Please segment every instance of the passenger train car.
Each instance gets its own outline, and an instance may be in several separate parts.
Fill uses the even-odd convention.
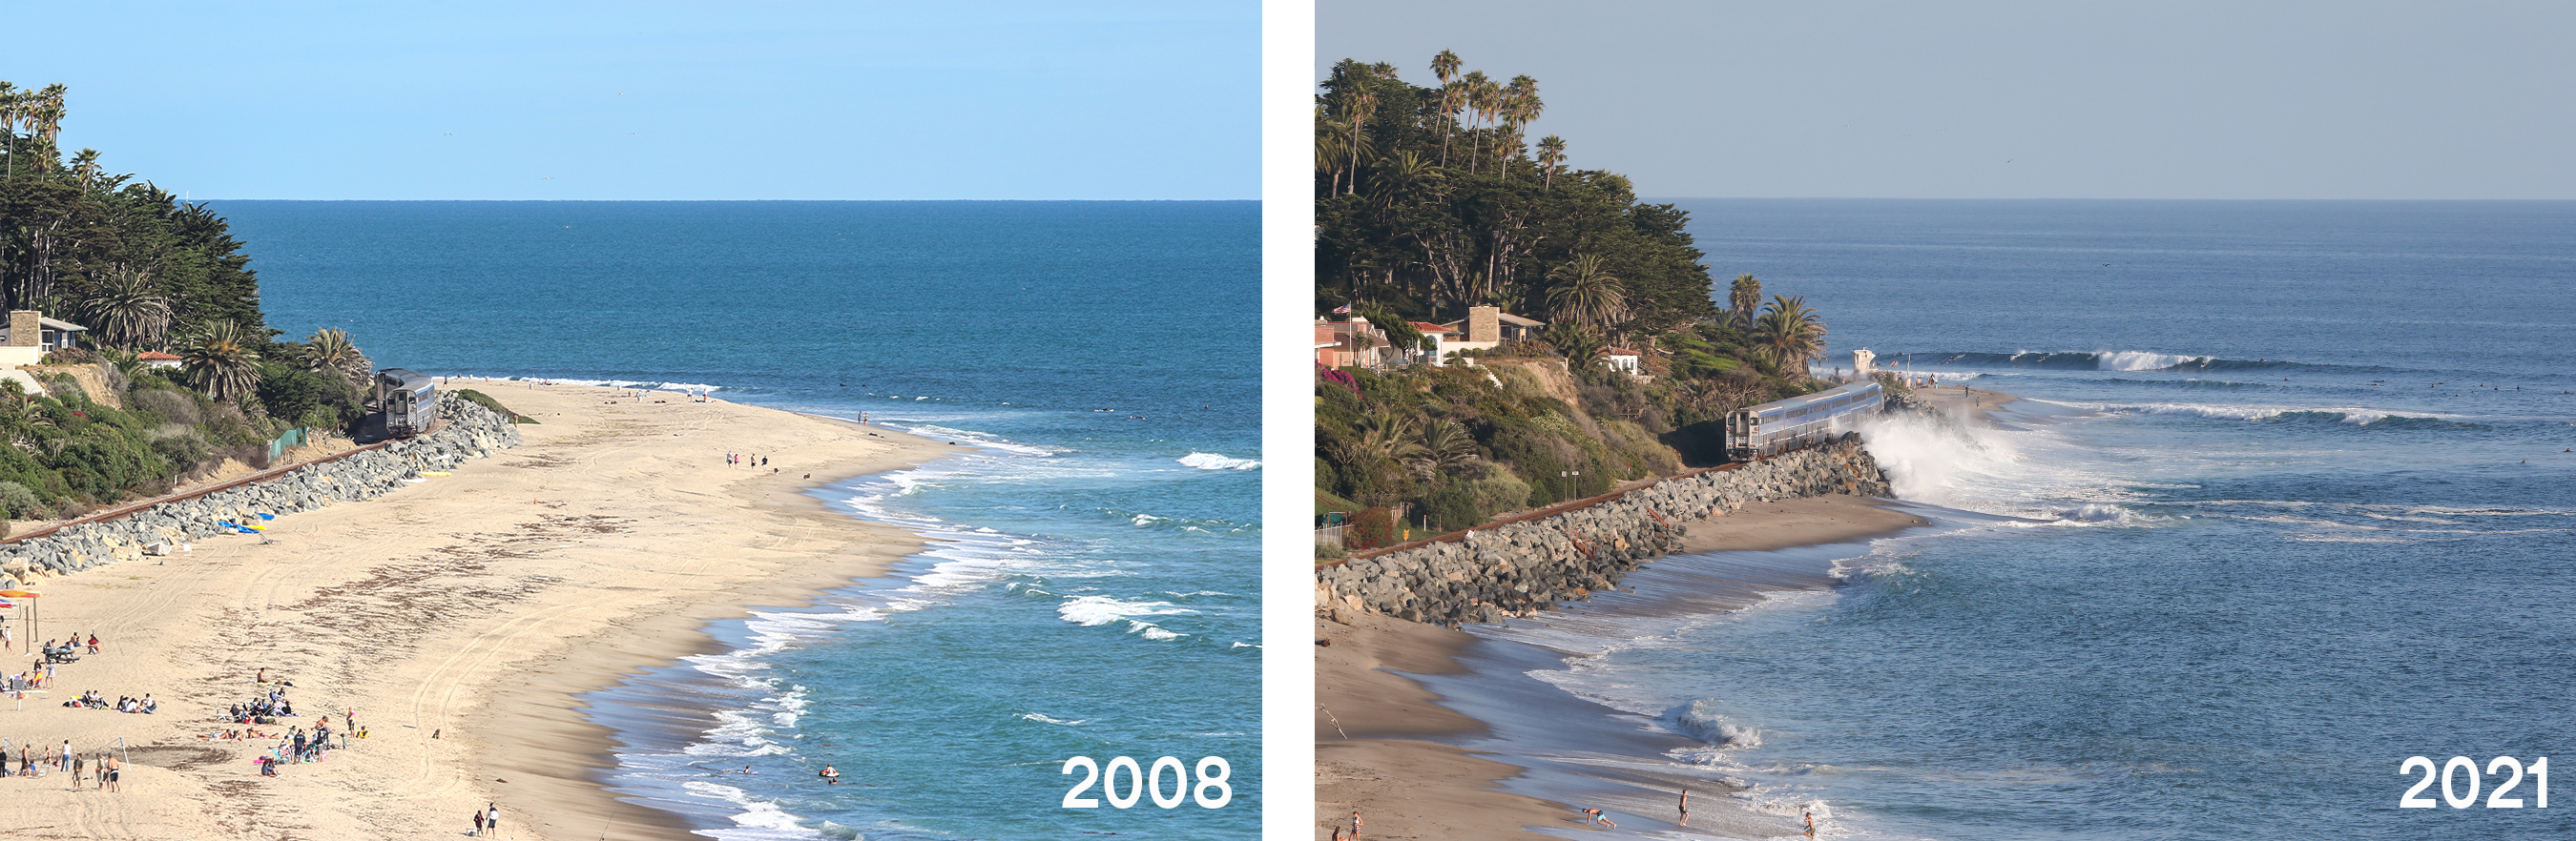
[[[392,368],[379,371],[376,377],[376,401],[379,411],[383,413],[386,436],[402,438],[414,436],[428,431],[439,417],[439,397],[433,378],[407,369]]]
[[[1882,411],[1883,389],[1876,381],[1850,384],[1815,394],[1738,409],[1725,418],[1726,452],[1731,461],[1749,461],[1798,449],[1856,429],[1859,418]]]

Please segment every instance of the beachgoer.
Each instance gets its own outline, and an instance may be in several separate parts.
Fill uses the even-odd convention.
[[[121,789],[121,763],[112,753],[102,754],[100,785],[103,790],[114,792]]]
[[[1805,824],[1804,835],[1810,838],[1815,836],[1816,830],[1813,817],[1811,812],[1802,812],[1803,818]]]
[[[485,814],[482,810],[477,810],[472,813],[472,821],[475,827],[474,834],[479,835],[483,833],[485,826]]]
[[[1355,810],[1352,814],[1352,826],[1350,836],[1351,841],[1356,841],[1360,838],[1363,824],[1360,813]]]
[[[1689,817],[1688,803],[1689,799],[1689,790],[1685,787],[1680,790],[1678,809],[1680,814],[1679,825],[1687,828]]]
[[[71,767],[72,783],[75,787],[84,780],[85,770],[86,754],[75,756]]]
[[[1588,823],[1615,829],[1617,826],[1615,822],[1608,819],[1600,808],[1587,808],[1580,811],[1587,816]]]
[[[500,821],[501,817],[498,812],[497,803],[493,803],[489,805],[486,820],[486,825],[488,829],[494,832],[498,831]]]
[[[93,633],[88,636],[86,644],[87,653],[92,654],[96,654],[100,653],[100,639]]]
[[[64,739],[61,755],[61,759],[58,770],[69,770],[72,761],[73,751],[70,741]]]
[[[836,768],[828,764],[819,774],[820,778],[830,785],[837,785],[838,779],[840,775]]]

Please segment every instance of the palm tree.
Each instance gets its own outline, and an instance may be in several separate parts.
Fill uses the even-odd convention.
[[[259,378],[256,366],[260,356],[250,347],[248,334],[234,322],[221,321],[210,324],[192,339],[183,352],[182,370],[193,386],[213,400],[238,402],[258,385]]]
[[[1433,60],[1431,65],[1436,77],[1441,83],[1441,133],[1442,141],[1441,164],[1445,167],[1449,136],[1455,129],[1456,98],[1461,87],[1453,80],[1462,62],[1454,52],[1444,49]]]
[[[1761,284],[1752,274],[1741,274],[1731,285],[1729,293],[1729,304],[1731,311],[1731,324],[1738,330],[1752,331],[1761,300]]]
[[[1523,127],[1538,117],[1543,110],[1543,103],[1537,95],[1537,86],[1533,77],[1520,75],[1513,78],[1501,95],[1500,112],[1506,126],[1505,135],[1509,139],[1507,147],[1498,148],[1498,165],[1508,177],[1508,162],[1519,157]]]
[[[1758,343],[1770,352],[1774,361],[1785,373],[1792,372],[1803,374],[1808,362],[1823,355],[1827,330],[1816,312],[1804,305],[1802,296],[1775,296],[1758,321]]]
[[[1477,456],[1473,438],[1458,422],[1447,420],[1434,420],[1423,429],[1419,441],[1419,453],[1407,462],[1414,470],[1417,476],[1428,479],[1451,472],[1473,461]]]
[[[130,268],[120,264],[113,267],[97,282],[78,310],[94,329],[93,335],[103,344],[122,350],[137,350],[158,346],[164,340],[172,313],[169,298],[154,289],[150,271]]]
[[[1340,187],[1341,164],[1347,152],[1343,138],[1347,130],[1347,123],[1331,119],[1324,104],[1318,103],[1315,107],[1316,130],[1315,147],[1316,152],[1315,169],[1317,173],[1330,173],[1332,180],[1326,195],[1339,194]]]
[[[1543,177],[1543,187],[1552,188],[1552,174],[1563,161],[1565,156],[1566,142],[1560,137],[1551,135],[1542,139],[1539,145],[1539,161],[1542,167]]]
[[[1382,166],[1379,177],[1373,180],[1373,197],[1379,207],[1390,207],[1444,176],[1438,167],[1423,159],[1418,152],[1409,149],[1397,153]]]
[[[1600,255],[1584,254],[1549,271],[1549,278],[1559,283],[1547,293],[1552,317],[1559,321],[1571,321],[1601,330],[1628,317],[1623,287],[1619,279],[1604,269]]]
[[[1465,103],[1471,114],[1480,120],[1484,119],[1495,109],[1501,88],[1481,71],[1472,71],[1463,78]],[[1482,135],[1471,128],[1471,135],[1475,141],[1471,146],[1471,173],[1480,171]]]
[[[1348,146],[1351,177],[1346,193],[1355,193],[1359,164],[1364,149],[1368,145],[1363,133],[1375,110],[1376,95],[1369,91],[1346,89],[1343,95],[1343,109],[1345,117],[1349,123],[1350,139]]]
[[[304,362],[306,370],[329,374],[355,384],[365,384],[373,372],[372,361],[357,348],[344,330],[337,328],[322,328],[308,339]]]
[[[52,425],[50,419],[35,407],[33,398],[24,390],[24,386],[16,379],[0,380],[0,441],[23,448],[31,448],[37,439],[37,430]]]

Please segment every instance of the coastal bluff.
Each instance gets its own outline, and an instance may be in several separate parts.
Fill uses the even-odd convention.
[[[0,546],[0,590],[28,586],[39,577],[66,574],[153,555],[169,554],[200,539],[236,532],[219,523],[257,524],[262,513],[280,516],[312,510],[337,502],[369,500],[408,486],[425,471],[445,471],[471,458],[483,458],[521,443],[520,433],[507,418],[467,400],[449,400],[444,408],[448,422],[430,434],[295,467],[273,476],[104,518],[72,523],[47,533]]]
[[[1826,444],[1758,461],[1700,471],[1587,501],[1569,509],[1489,525],[1316,569],[1316,605],[1320,614],[1349,611],[1448,626],[1528,616],[1562,601],[1587,599],[1592,591],[1614,589],[1622,577],[1653,559],[1679,551],[1686,524],[1736,512],[1750,504],[1835,494],[1892,497],[1888,476],[1860,444],[1856,433]]]

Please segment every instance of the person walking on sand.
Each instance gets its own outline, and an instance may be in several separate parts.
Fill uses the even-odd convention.
[[[1685,787],[1680,790],[1678,807],[1679,817],[1678,825],[1682,827],[1688,827],[1689,813],[1688,807],[1689,795],[1689,790]]]

